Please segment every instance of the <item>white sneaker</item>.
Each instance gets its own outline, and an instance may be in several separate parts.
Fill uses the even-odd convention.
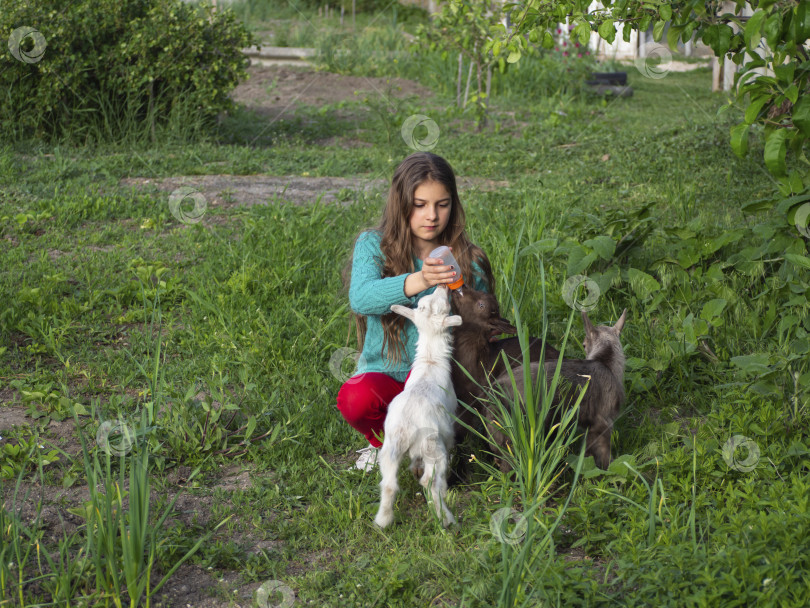
[[[368,472],[374,469],[377,465],[377,457],[379,449],[371,445],[368,446],[356,452],[360,454],[354,468]]]

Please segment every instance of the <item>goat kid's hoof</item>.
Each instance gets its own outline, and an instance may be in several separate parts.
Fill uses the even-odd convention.
[[[443,523],[443,527],[446,528],[450,527],[451,525],[455,525],[457,522],[455,518],[451,515],[449,517],[445,517]]]
[[[374,523],[382,529],[386,528],[389,525],[394,522],[394,518],[393,513],[389,516],[378,514],[375,518]]]

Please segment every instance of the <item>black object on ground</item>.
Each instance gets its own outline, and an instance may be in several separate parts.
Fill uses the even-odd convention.
[[[620,85],[624,86],[627,85],[627,72],[595,72],[591,74],[591,78],[587,82],[587,84],[592,85],[600,84],[615,85]]]

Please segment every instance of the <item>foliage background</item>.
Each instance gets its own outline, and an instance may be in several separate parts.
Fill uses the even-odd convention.
[[[240,49],[256,42],[230,11],[213,12],[210,7],[194,7],[178,0],[102,0],[72,0],[67,3],[50,0],[23,2],[1,0],[0,5],[0,35],[12,45],[11,35],[15,29],[36,24],[47,45],[40,61],[24,62],[5,52],[0,55],[0,88],[3,92],[0,107],[0,133],[7,137],[31,136],[81,140],[89,136],[108,137],[120,135],[121,122],[163,123],[182,114],[194,114],[209,123],[219,114],[234,108],[228,93],[246,73],[249,62]],[[33,51],[33,37],[21,40],[23,51]]]

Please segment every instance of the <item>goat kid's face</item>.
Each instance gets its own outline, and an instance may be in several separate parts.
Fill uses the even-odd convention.
[[[587,312],[583,311],[582,316],[585,328],[585,338],[583,342],[584,349],[587,357],[608,345],[619,343],[619,338],[625,324],[627,309],[624,309],[622,314],[614,326],[594,326],[588,317]]]
[[[440,285],[434,292],[420,299],[416,309],[395,305],[390,306],[392,311],[411,320],[420,331],[431,331],[438,333],[449,327],[461,325],[463,319],[459,316],[450,316],[451,309],[448,297],[448,289]]]
[[[454,290],[451,295],[453,307],[463,320],[466,326],[473,326],[486,335],[503,333],[516,334],[517,330],[509,321],[501,317],[498,302],[494,295],[465,287],[463,296]]]

